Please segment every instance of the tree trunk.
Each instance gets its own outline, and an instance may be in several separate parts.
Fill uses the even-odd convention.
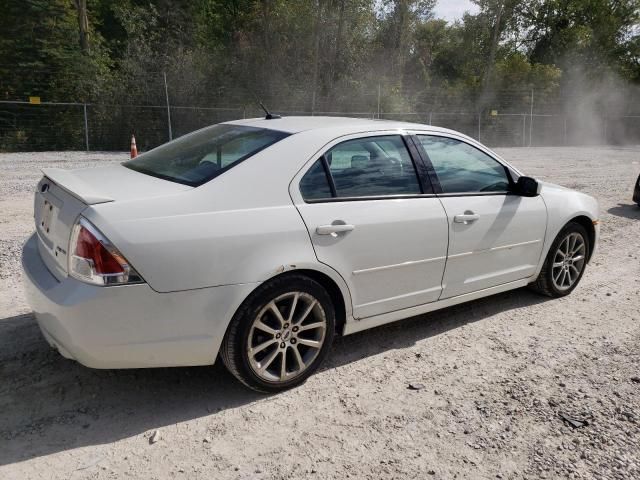
[[[394,58],[395,60],[392,64],[392,75],[395,77],[403,75],[407,54],[407,48],[406,41],[410,27],[409,23],[410,17],[409,10],[410,8],[408,0],[399,0],[396,4],[396,22],[394,36],[395,36],[394,43]]]
[[[313,57],[312,61],[313,65],[312,86],[311,111],[314,112],[316,106],[318,85],[319,81],[320,55],[320,39],[322,10],[323,4],[322,0],[317,0],[317,10],[314,25],[313,42],[314,40],[313,51]]]
[[[489,54],[487,65],[485,72],[483,84],[483,93],[481,101],[481,107],[482,109],[491,96],[492,78],[493,71],[497,50],[501,35],[502,28],[501,24],[506,2],[503,1],[499,3],[493,28]]]
[[[75,5],[77,13],[77,17],[79,32],[79,43],[81,50],[85,53],[89,51],[89,26],[86,0],[74,0]]]
[[[263,94],[266,94],[268,100],[264,99],[264,101],[270,101],[272,97],[271,84],[272,74],[268,71],[272,67],[272,63],[270,60],[272,54],[271,29],[271,0],[262,0],[261,3],[262,17],[263,29],[262,27],[263,41],[261,59],[262,80],[264,89]]]
[[[330,94],[333,104],[334,96],[334,85],[338,79],[340,59],[342,55],[342,41],[344,25],[345,9],[345,0],[340,0],[337,31],[336,36],[334,49],[333,60],[331,65],[330,86]]]

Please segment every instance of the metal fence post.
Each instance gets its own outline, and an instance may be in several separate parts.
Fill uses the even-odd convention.
[[[523,120],[523,124],[522,141],[522,146],[525,147],[526,147],[526,114],[523,114],[522,116]]]
[[[170,107],[167,82],[166,72],[163,72],[166,103],[167,112],[168,126],[169,139],[171,142],[172,138],[172,129],[171,120]]]
[[[478,141],[481,141],[481,112],[478,112]]]
[[[532,145],[533,122],[533,117],[534,97],[534,90],[532,87],[531,94],[530,117],[529,134],[529,147],[533,146]]]
[[[380,119],[380,114],[381,92],[381,87],[379,83],[378,85],[377,104],[377,118]]]
[[[88,124],[87,105],[85,102],[83,105],[84,119],[84,123],[85,143],[86,150],[88,153],[89,149],[89,145]]]
[[[563,133],[563,143],[566,147],[567,143],[567,117],[565,114],[564,118]]]
[[[432,125],[432,118],[433,112],[430,112],[429,115],[429,125]]]

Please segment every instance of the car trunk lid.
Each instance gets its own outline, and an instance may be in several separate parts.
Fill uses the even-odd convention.
[[[72,228],[82,211],[92,205],[111,202],[122,202],[151,197],[176,194],[193,188],[187,186],[170,182],[136,172],[119,165],[113,165],[104,167],[69,170],[55,168],[43,169],[43,177],[37,187],[34,202],[34,214],[40,255],[52,274],[60,280],[67,276],[67,267],[69,243]]]

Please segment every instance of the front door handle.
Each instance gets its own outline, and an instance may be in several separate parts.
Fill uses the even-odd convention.
[[[344,224],[333,224],[329,225],[324,225],[316,227],[316,233],[319,235],[330,235],[336,238],[339,233],[354,231],[355,227],[354,225]]]
[[[474,222],[478,220],[479,220],[480,216],[479,215],[469,211],[467,211],[463,214],[457,215],[454,216],[454,222],[457,223],[461,223],[466,225]]]

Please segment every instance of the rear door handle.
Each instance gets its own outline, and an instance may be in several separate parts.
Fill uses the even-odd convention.
[[[454,222],[457,223],[467,224],[472,223],[478,220],[479,220],[480,216],[477,214],[470,212],[465,212],[464,214],[456,215],[454,217]]]
[[[355,229],[355,225],[343,224],[333,224],[329,225],[318,226],[315,231],[319,235],[330,235],[336,237],[340,233],[352,231]]]

